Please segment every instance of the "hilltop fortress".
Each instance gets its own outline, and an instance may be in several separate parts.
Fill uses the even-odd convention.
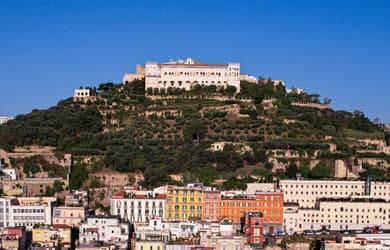
[[[214,64],[208,64],[197,61],[191,58],[187,58],[186,60],[179,60],[162,63],[154,62],[146,62],[144,67],[137,65],[136,69],[136,73],[125,73],[123,79],[123,83],[130,82],[136,79],[141,79],[145,76],[145,89],[151,88],[154,89],[166,89],[169,87],[189,90],[194,86],[198,84],[207,86],[214,85],[218,88],[231,86],[235,87],[238,93],[240,90],[240,63]]]

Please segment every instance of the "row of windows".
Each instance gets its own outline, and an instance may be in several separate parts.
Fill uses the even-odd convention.
[[[290,187],[291,188],[304,188],[308,189],[319,188],[338,188],[343,189],[341,188],[350,189],[355,189],[360,188],[364,189],[364,185],[354,185],[349,184],[341,185],[343,184],[337,185],[332,185],[334,184],[328,185],[305,184],[307,185],[299,184],[301,185],[297,184],[285,184],[280,186],[282,187],[280,188],[286,188],[286,189]],[[388,186],[384,185],[372,185],[373,189],[386,190]],[[388,189],[390,190],[390,186]]]
[[[13,212],[16,213],[44,213],[44,209],[13,209]]]
[[[189,200],[185,197],[184,197],[180,200],[183,202],[187,202]],[[190,197],[189,201],[191,202],[195,202],[195,198],[194,197]],[[175,202],[178,203],[179,203],[179,197],[175,197]],[[202,199],[200,198],[198,198],[198,202],[202,202]],[[168,199],[168,201],[171,201],[171,199]]]
[[[180,206],[176,205],[174,207],[175,210],[179,210],[180,208]],[[182,210],[187,210],[187,206],[185,205],[183,205],[182,208]],[[198,210],[202,210],[202,206],[197,206],[196,209]],[[189,206],[190,208],[190,210],[195,210],[195,206]],[[171,210],[171,206],[169,206],[168,209]]]
[[[145,215],[149,215],[149,210],[138,210],[138,214],[141,215],[143,211]],[[132,209],[130,210],[125,209],[123,210],[124,214],[128,213],[128,211],[130,211],[130,214],[134,214],[135,211]],[[154,215],[156,215],[157,214],[157,210],[151,210],[151,214]],[[158,210],[158,212],[160,215],[163,214],[163,210]],[[117,209],[117,214],[121,214],[121,213],[120,209]]]
[[[183,194],[181,195],[186,195],[190,194],[191,195],[195,195],[202,194],[202,192],[192,190],[190,191],[185,190],[181,191],[182,190],[178,190],[172,191],[174,190],[169,190],[168,194],[169,192],[169,194],[173,194],[175,193],[176,195]]]
[[[222,73],[220,72],[184,72],[180,71],[182,72],[164,72],[163,75],[174,76],[191,76],[189,77],[198,76],[207,77],[214,76],[221,77]],[[225,73],[222,74],[226,77],[227,75],[226,71]]]
[[[324,223],[324,220],[320,220],[316,219],[317,220],[311,219],[313,220],[303,220],[303,222],[312,223]],[[348,223],[352,224],[353,222],[353,220],[335,220],[334,224],[335,223]],[[365,220],[360,221],[358,220],[357,219],[356,224],[367,224],[365,223],[369,224],[370,222],[369,220],[363,221]],[[330,221],[332,220],[328,220],[327,224],[328,223],[334,223]]]
[[[321,214],[321,216],[318,215],[320,214],[311,214],[311,217],[325,217],[324,214]],[[353,217],[352,213],[351,215],[348,216],[348,215],[340,215],[340,218],[343,218],[345,216],[345,218],[349,218],[348,217],[352,218]],[[382,216],[379,216],[375,215],[374,218],[377,219],[379,217],[380,220],[382,218]],[[307,216],[304,213],[304,217],[309,217],[310,217],[310,214],[307,214]],[[338,218],[338,216],[336,213],[335,218]],[[359,215],[356,215],[356,218],[359,218]],[[361,215],[361,218],[364,218],[364,215]],[[330,216],[328,213],[327,217],[330,218]],[[366,218],[368,219],[369,217],[367,214]],[[384,219],[387,217],[383,216],[383,220]],[[389,217],[390,219],[390,214]]]
[[[348,211],[348,208],[341,207],[339,210],[341,212],[352,212],[355,210],[352,208],[351,207]],[[386,210],[381,208],[379,208],[378,211],[381,212],[383,211],[384,215],[386,212]],[[376,209],[372,209],[372,212],[375,213],[376,211]],[[365,212],[365,211],[364,207],[362,210],[361,208],[361,212]],[[359,208],[356,208],[356,212],[359,212]],[[371,212],[370,209],[365,210],[368,212]],[[334,211],[337,212],[337,208],[334,208]],[[324,208],[321,208],[321,211],[324,211]],[[329,209],[328,207],[328,211],[331,211],[330,207]],[[390,213],[390,208],[389,211]]]
[[[299,188],[299,185],[302,188],[311,188],[309,189],[318,188],[328,188],[328,185],[320,185],[310,184],[312,185],[306,184],[307,185],[300,184],[302,185],[295,184],[295,187],[298,188]],[[359,187],[358,185],[351,185],[347,184],[349,185],[329,185],[329,188],[355,188],[355,189]],[[294,185],[292,184],[289,185],[287,184],[283,185],[281,185],[281,188],[286,187],[284,188],[288,188],[290,186],[292,188],[294,188]],[[364,189],[364,185],[360,185],[362,186],[360,187]]]
[[[198,81],[200,82],[196,81],[191,82],[189,81],[185,81],[184,83],[186,84],[190,84],[194,85],[199,84],[209,84],[209,83],[213,85],[214,84],[222,84],[222,82],[220,81]],[[177,83],[179,87],[181,87],[184,81],[178,81],[176,82],[172,80],[168,82],[166,81],[160,81],[157,83],[162,84],[165,88],[169,82],[172,87]],[[227,81],[223,81],[224,85],[225,84],[229,83]]]
[[[151,246],[148,248],[145,247],[144,249],[144,246],[140,246],[140,250],[160,250],[160,246],[158,246],[154,248],[152,247],[154,246]]]
[[[177,214],[169,213],[168,216],[168,218],[173,218],[173,214],[175,219],[179,219],[180,218],[179,214],[175,213]],[[201,214],[190,213],[189,215],[188,213],[188,217],[196,217],[200,218],[202,217]],[[182,215],[182,218],[186,218],[187,216],[186,212],[185,214],[184,212]]]
[[[18,220],[35,220],[33,221],[39,220],[43,220],[46,218],[43,216],[13,216],[13,218],[15,221]]]
[[[150,207],[156,207],[156,203],[154,201],[150,203],[147,201],[144,203],[146,207],[152,206]],[[132,207],[134,207],[135,202],[131,201],[132,202],[127,203],[127,201],[124,201],[123,204],[125,207],[129,205]],[[137,206],[139,207],[143,206],[141,201],[137,201],[139,202],[135,204],[139,205]],[[163,202],[160,201],[158,204],[159,207],[163,207]],[[121,206],[121,202],[119,202],[116,204],[120,207]]]

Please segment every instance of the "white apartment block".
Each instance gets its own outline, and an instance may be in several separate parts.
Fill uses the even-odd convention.
[[[79,242],[81,246],[95,246],[97,242],[102,242],[106,244],[118,245],[120,249],[126,248],[129,237],[129,223],[121,223],[119,217],[115,216],[92,216],[87,218],[85,223],[80,224]]]
[[[52,223],[52,209],[53,205],[56,200],[56,197],[17,197],[19,198],[11,197],[0,198],[0,227],[7,227],[24,226],[28,229],[32,229],[34,225],[40,224],[51,225]]]
[[[385,229],[390,229],[390,203],[379,199],[349,198],[338,198],[334,199],[329,198],[325,199],[320,199],[315,208],[306,209],[297,207],[289,209],[287,204],[285,208],[284,219],[284,223],[287,233],[297,232],[301,232],[304,230],[319,230],[323,229],[332,230],[361,230],[365,227],[371,227],[378,226]]]
[[[299,204],[299,207],[306,208],[314,208],[317,199],[322,198],[336,198],[361,197],[383,199],[390,202],[390,182],[371,182],[367,190],[365,190],[365,181],[343,181],[321,180],[280,180],[279,188],[284,192],[284,202],[295,202]],[[273,187],[274,183],[249,183],[247,190],[248,193],[253,193],[257,190],[267,190]]]
[[[208,64],[196,61],[191,58],[187,58],[186,60],[181,60],[164,63],[152,62],[146,62],[145,67],[145,89],[151,88],[154,89],[166,89],[169,87],[190,90],[195,85],[215,85],[219,87],[235,86],[238,93],[240,90],[240,63],[214,64]]]
[[[111,214],[121,216],[119,217],[127,221],[135,223],[144,222],[148,222],[151,218],[156,217],[160,217],[164,218],[165,212],[166,194],[157,194],[153,192],[149,191],[137,191],[128,193],[124,191],[120,191],[112,195],[110,202]]]

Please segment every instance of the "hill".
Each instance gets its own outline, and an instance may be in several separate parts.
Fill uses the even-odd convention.
[[[60,154],[72,154],[74,159],[69,186],[78,189],[81,185],[98,186],[106,185],[103,179],[88,180],[88,176],[108,168],[128,175],[127,182],[131,184],[136,181],[148,187],[169,183],[178,185],[192,181],[199,181],[209,185],[222,185],[225,189],[244,188],[246,182],[269,180],[276,178],[294,178],[298,172],[306,178],[360,178],[369,175],[374,179],[382,180],[390,178],[387,168],[390,164],[383,128],[372,122],[360,111],[351,112],[331,110],[329,98],[321,102],[318,94],[287,92],[285,86],[270,80],[261,79],[256,83],[241,81],[241,92],[236,95],[234,89],[219,89],[215,86],[206,86],[197,85],[190,91],[168,88],[166,93],[155,93],[151,90],[145,90],[144,80],[137,80],[125,84],[103,83],[97,87],[88,87],[93,97],[77,101],[72,98],[61,101],[55,106],[45,110],[34,110],[28,114],[19,116],[0,127],[0,147],[10,153],[17,147],[32,145],[55,147],[55,151]],[[37,169],[46,169],[42,165]]]

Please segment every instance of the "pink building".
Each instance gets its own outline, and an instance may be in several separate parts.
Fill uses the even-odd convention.
[[[221,192],[219,191],[204,191],[203,194],[203,203],[202,216],[203,220],[212,220],[214,221],[219,220],[219,210],[221,198]]]

